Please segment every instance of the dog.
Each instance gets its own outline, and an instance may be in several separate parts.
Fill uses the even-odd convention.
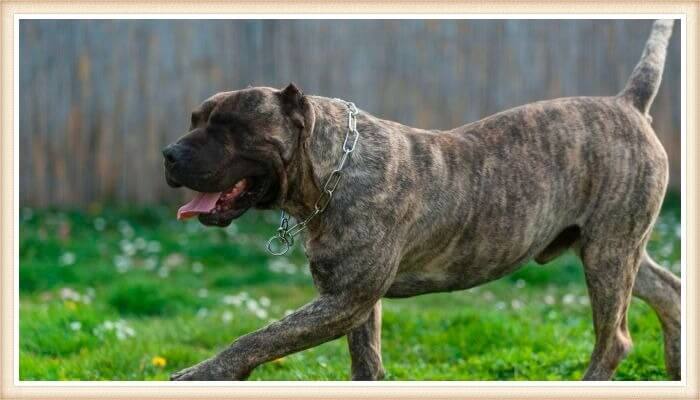
[[[171,375],[172,380],[245,380],[256,366],[346,335],[351,357],[351,377],[355,380],[375,380],[384,377],[381,352],[381,299],[467,289],[503,277],[532,259],[544,264],[571,248],[582,260],[593,315],[595,343],[584,380],[608,380],[633,345],[627,326],[627,311],[633,295],[646,301],[655,311],[663,327],[666,369],[671,379],[680,380],[681,288],[680,279],[658,266],[644,250],[663,201],[668,179],[668,159],[650,124],[649,109],[659,87],[673,21],[655,21],[642,56],[623,90],[617,96],[564,98],[523,105],[448,131],[417,129],[370,115],[336,99],[306,95],[293,83],[281,90],[262,87],[219,93],[203,102],[192,114],[190,132],[163,150],[166,181],[172,187],[184,186],[197,192],[194,199],[179,210],[178,218],[198,217],[204,225],[225,226],[251,208],[266,209],[278,208],[304,223],[304,246],[318,297],[289,315],[237,340],[216,356]]]

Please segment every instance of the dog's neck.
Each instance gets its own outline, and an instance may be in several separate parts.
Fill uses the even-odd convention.
[[[333,99],[316,96],[305,96],[309,106],[308,127],[300,137],[297,151],[287,170],[287,192],[281,208],[297,219],[304,219],[314,211],[314,206],[321,193],[321,189],[329,175],[337,166],[343,154],[343,144],[347,130],[349,112],[345,104]]]

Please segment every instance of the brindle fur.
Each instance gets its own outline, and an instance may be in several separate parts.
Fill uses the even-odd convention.
[[[627,310],[633,294],[649,303],[661,320],[665,338],[666,367],[672,379],[680,379],[680,280],[653,262],[644,250],[667,188],[667,157],[652,128],[647,113],[658,87],[672,21],[656,21],[643,56],[623,92],[614,97],[579,97],[533,102],[448,131],[416,129],[361,112],[356,125],[361,137],[343,172],[343,178],[327,210],[310,224],[304,244],[319,297],[290,315],[233,342],[226,350],[206,361],[172,375],[174,380],[212,380],[245,379],[257,365],[347,335],[354,379],[379,379],[384,375],[380,351],[381,297],[411,297],[426,293],[467,289],[505,276],[532,258],[544,263],[573,248],[583,262],[592,308],[596,342],[584,380],[609,380],[632,344],[627,327]],[[269,153],[280,159],[283,167],[270,170],[278,186],[276,205],[299,219],[309,215],[320,192],[319,188],[340,159],[347,121],[347,110],[342,103],[323,97],[305,96],[292,84],[282,92],[269,88],[254,88],[221,94],[208,101],[202,120],[265,116],[254,134],[266,137]]]

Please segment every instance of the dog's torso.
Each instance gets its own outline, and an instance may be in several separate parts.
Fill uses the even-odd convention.
[[[515,108],[449,131],[429,131],[412,128],[363,113],[357,121],[361,138],[349,169],[322,225],[328,227],[330,241],[314,235],[306,245],[309,257],[332,257],[331,251],[347,245],[346,241],[371,241],[385,235],[395,235],[392,247],[398,247],[399,266],[386,297],[402,297],[433,292],[466,289],[504,276],[534,257],[549,260],[568,248],[582,235],[594,235],[594,229],[581,231],[591,220],[603,215],[629,230],[640,229],[625,204],[659,202],[659,190],[666,182],[666,156],[646,118],[635,109],[616,98],[592,98],[578,97],[539,102]],[[315,161],[321,165],[324,158],[334,159],[338,148],[329,143],[338,138],[329,138],[320,145],[332,149]],[[342,112],[323,107],[319,109],[342,118]]]

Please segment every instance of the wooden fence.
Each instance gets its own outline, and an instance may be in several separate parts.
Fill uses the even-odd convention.
[[[650,20],[477,20],[471,21],[421,20],[222,20],[196,21],[174,20],[23,20],[20,24],[20,201],[23,206],[80,205],[103,201],[145,203],[180,201],[183,194],[168,188],[163,179],[160,148],[187,131],[190,109],[215,92],[257,85],[281,87],[292,80],[308,93],[343,98],[376,115],[424,128],[450,128],[529,101],[576,95],[610,95],[619,92],[640,56],[651,25]],[[661,89],[653,107],[654,126],[670,156],[672,186],[680,186],[680,32],[676,23]]]

